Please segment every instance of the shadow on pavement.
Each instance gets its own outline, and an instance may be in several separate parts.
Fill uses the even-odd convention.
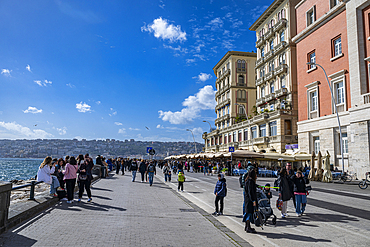
[[[93,195],[93,198],[97,198],[105,200],[113,200],[110,198],[106,197],[97,195]],[[84,195],[86,196],[85,193]]]
[[[268,238],[275,239],[286,239],[298,241],[302,241],[315,243],[320,242],[331,242],[331,240],[325,239],[319,239],[312,237],[299,235],[295,235],[290,233],[271,233],[263,232],[263,230],[259,230],[257,234],[265,236]]]
[[[16,233],[11,233],[10,236],[5,238],[0,236],[0,246],[3,247],[25,247],[29,247],[35,245],[37,242],[38,241],[21,235],[19,235]],[[4,241],[9,239],[11,240],[11,245],[5,244],[4,245]],[[10,242],[10,241],[6,241],[6,242]]]
[[[109,211],[113,209],[114,210],[122,211],[126,211],[126,209],[118,207],[108,205],[100,204],[95,202],[85,203],[87,202],[83,202],[77,203],[79,202],[75,202],[72,204],[67,204],[63,203],[56,206],[54,207],[61,210],[78,211],[82,211],[82,209],[84,209],[94,211]]]
[[[108,189],[93,187],[92,186],[91,190],[96,190],[105,191],[114,192],[112,190]]]

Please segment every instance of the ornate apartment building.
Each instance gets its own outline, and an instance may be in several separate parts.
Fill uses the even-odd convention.
[[[237,123],[248,118],[248,116],[252,116],[256,98],[255,73],[254,67],[256,60],[256,53],[250,52],[229,51],[224,56],[216,65],[213,69],[216,76],[216,87],[217,91],[215,96],[217,104],[215,110],[217,117],[215,121],[216,128],[213,132],[203,134],[203,139],[205,139],[205,151],[227,151],[229,146],[233,146],[237,147],[239,143],[249,138],[245,134],[244,129],[239,129],[235,127]]]
[[[301,151],[321,153],[329,152],[331,164],[342,170],[342,149],[344,160],[344,169],[357,173],[359,177],[363,177],[370,167],[370,95],[369,91],[370,53],[370,2],[362,0],[353,1],[325,0],[303,0],[295,6],[297,19],[297,34],[292,41],[296,43],[297,51],[299,114],[298,130],[299,144]],[[319,66],[307,65],[310,61],[322,66],[325,70],[335,98],[333,102],[327,80],[323,70]],[[340,133],[336,113],[338,113],[341,125],[342,141],[341,147]]]
[[[296,53],[295,44],[291,42],[291,38],[296,34],[295,13],[295,6],[299,0],[275,0],[257,20],[251,25],[250,30],[256,32],[257,40],[256,44],[257,52],[257,59],[255,68],[257,77],[256,79],[257,95],[256,105],[258,113],[252,124],[252,139],[259,138],[254,143],[258,149],[274,149],[279,152],[286,152],[285,148],[287,144],[298,144],[298,138],[297,133],[298,107],[296,73]]]

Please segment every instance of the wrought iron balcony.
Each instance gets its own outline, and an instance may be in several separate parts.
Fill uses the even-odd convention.
[[[282,64],[278,66],[275,70],[275,75],[279,75],[283,73],[286,73],[287,71],[288,65],[286,64]]]
[[[256,80],[256,86],[259,86],[264,83],[264,77],[263,76],[259,78]]]
[[[276,90],[275,94],[276,98],[287,95],[287,88],[283,88]]]
[[[264,36],[264,39],[267,40],[271,38],[273,36],[274,30],[273,28],[270,28],[266,33]]]
[[[265,98],[263,97],[259,98],[256,100],[256,105],[257,107],[265,103]]]
[[[269,51],[265,54],[264,60],[265,62],[269,60],[269,59],[273,57],[274,53],[274,49],[273,49]]]
[[[272,94],[268,94],[265,98],[265,101],[268,102],[275,99],[275,93],[270,93]]]
[[[287,46],[287,42],[285,41],[284,41],[280,42],[280,43],[276,45],[274,49],[275,53],[276,54],[286,47]]]
[[[274,76],[274,71],[270,71],[272,72],[268,72],[265,76],[264,78],[265,80],[266,81],[267,81],[273,78]]]

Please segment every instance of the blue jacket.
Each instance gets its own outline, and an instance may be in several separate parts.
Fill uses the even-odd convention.
[[[223,178],[218,181],[217,182],[215,187],[214,194],[218,193],[217,194],[217,196],[225,197],[226,195],[226,180],[227,179]]]

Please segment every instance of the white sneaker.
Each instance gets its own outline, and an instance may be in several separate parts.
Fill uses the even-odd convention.
[[[67,201],[68,204],[72,203],[72,201]]]

